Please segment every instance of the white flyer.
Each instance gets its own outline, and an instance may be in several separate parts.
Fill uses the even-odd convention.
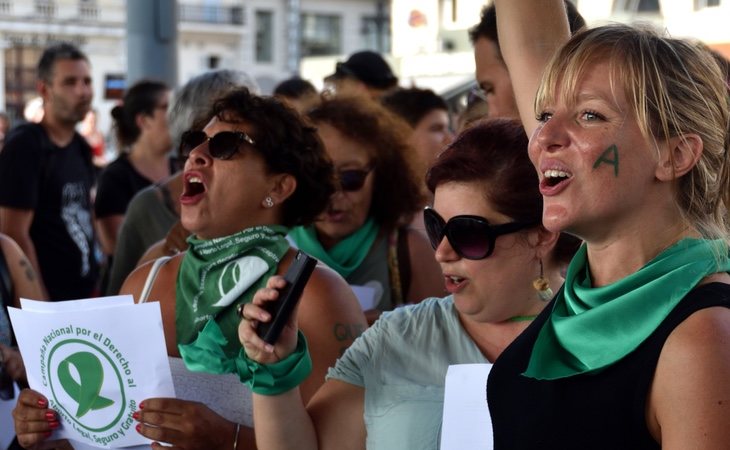
[[[70,439],[96,447],[115,448],[151,443],[136,431],[132,414],[139,409],[139,402],[150,397],[175,397],[166,349],[159,304],[155,302],[135,304],[131,296],[118,296],[59,302],[43,302],[21,299],[22,309],[7,308],[26,369],[30,387],[46,396],[49,401],[49,407],[57,412],[61,425],[49,439]]]
[[[486,397],[486,382],[493,364],[459,364],[449,366],[446,377],[445,386],[443,416],[440,449],[445,450],[477,449],[486,450],[493,449],[492,425]]]

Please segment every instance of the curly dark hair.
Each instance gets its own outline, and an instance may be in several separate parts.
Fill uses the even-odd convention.
[[[369,150],[374,166],[374,180],[371,207],[369,214],[383,228],[390,229],[407,220],[422,207],[425,201],[414,168],[414,153],[408,142],[411,131],[408,125],[393,113],[373,101],[362,98],[349,97],[329,99],[307,113],[307,117],[316,125],[323,123],[330,125],[345,136],[364,145]]]
[[[215,117],[225,122],[236,123],[244,122],[253,126],[254,130],[250,134],[256,143],[253,147],[263,158],[270,173],[286,173],[295,177],[297,185],[293,194],[284,202],[282,224],[289,227],[310,224],[327,206],[331,195],[335,192],[334,168],[314,128],[305,124],[296,111],[290,108],[274,97],[253,95],[247,88],[238,88],[229,92],[215,101],[208,117]]]
[[[539,188],[538,175],[528,156],[528,139],[520,122],[512,119],[494,119],[481,121],[462,132],[440,155],[429,171],[426,179],[429,190],[433,193],[439,185],[449,182],[486,182],[488,187],[483,196],[494,206],[495,210],[519,222],[534,223],[542,223],[543,200]],[[558,261],[568,263],[580,244],[580,240],[562,232],[553,251],[553,257]]]

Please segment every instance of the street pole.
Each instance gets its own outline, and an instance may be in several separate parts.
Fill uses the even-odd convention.
[[[127,87],[142,78],[150,78],[165,82],[173,89],[178,85],[177,64],[177,30],[178,20],[176,0],[127,0],[127,19],[126,23],[127,39]]]

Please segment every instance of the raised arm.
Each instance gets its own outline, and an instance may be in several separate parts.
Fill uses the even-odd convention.
[[[497,23],[501,54],[508,68],[521,119],[528,136],[531,136],[538,123],[535,116],[534,101],[543,71],[554,52],[571,38],[564,4],[564,0],[495,0]]]

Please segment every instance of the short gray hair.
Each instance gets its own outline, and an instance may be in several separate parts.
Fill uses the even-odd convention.
[[[168,112],[168,122],[173,144],[173,151],[177,152],[181,135],[195,124],[204,119],[215,99],[238,87],[246,87],[251,92],[258,95],[260,91],[258,84],[250,75],[243,71],[226,69],[218,69],[201,74],[190,79],[186,84],[176,91]]]

